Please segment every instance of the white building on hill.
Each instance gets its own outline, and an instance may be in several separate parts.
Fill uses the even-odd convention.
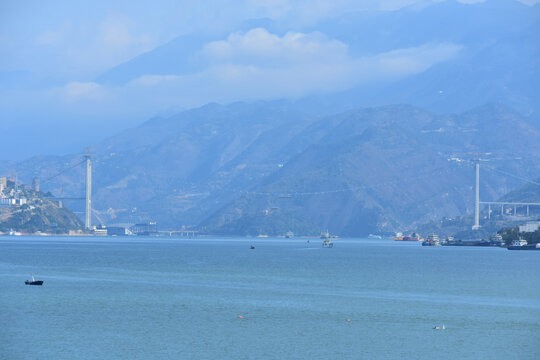
[[[531,221],[519,226],[519,232],[533,232],[537,231],[540,227],[540,221]]]

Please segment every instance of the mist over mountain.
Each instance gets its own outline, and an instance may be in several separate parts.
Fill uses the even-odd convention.
[[[238,37],[258,29],[280,38],[292,32],[303,34],[320,34],[346,45],[348,55],[362,62],[369,73],[361,73],[353,83],[343,81],[345,88],[337,86],[337,92],[322,88],[311,88],[302,95],[314,95],[298,102],[305,105],[304,111],[332,113],[361,106],[376,106],[399,103],[411,104],[440,113],[461,112],[491,102],[502,102],[528,115],[537,113],[540,102],[535,84],[540,83],[540,46],[536,36],[540,30],[540,5],[531,7],[512,0],[491,0],[482,3],[466,4],[455,1],[446,1],[430,5],[415,5],[391,12],[362,11],[344,14],[309,26],[297,24],[291,27],[269,19],[262,19],[241,23],[235,30]],[[227,38],[228,33],[214,34],[195,33],[179,37],[170,42],[106,72],[97,79],[98,83],[124,85],[145,76],[187,76],[198,73],[211,66],[213,60],[203,55],[209,42]],[[265,66],[254,61],[254,66]],[[288,96],[276,94],[269,97]],[[336,69],[336,77],[342,76]]]

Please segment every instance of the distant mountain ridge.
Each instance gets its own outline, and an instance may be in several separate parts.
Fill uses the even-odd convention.
[[[305,106],[303,110],[329,114],[359,107],[376,106],[399,103],[410,104],[436,112],[453,113],[465,111],[490,102],[501,102],[526,114],[535,114],[535,120],[539,122],[537,114],[540,109],[540,97],[536,84],[540,83],[540,46],[536,35],[540,30],[540,5],[528,6],[513,0],[491,0],[474,4],[465,4],[452,0],[422,6],[416,5],[390,12],[356,12],[342,15],[309,25],[284,25],[268,19],[259,19],[242,23],[226,31],[211,33],[197,33],[180,36],[172,41],[105,72],[97,79],[97,83],[121,85],[145,75],[174,75],[181,76],[197,73],[209,65],[208,60],[200,55],[205,43],[225,39],[230,32],[244,32],[257,27],[264,28],[281,36],[287,31],[307,33],[320,33],[346,44],[350,54],[355,57],[373,56],[394,50],[441,44],[452,44],[462,48],[454,58],[435,64],[425,71],[398,79],[371,81],[337,93],[314,94],[300,101]]]
[[[380,231],[391,231],[447,216],[472,212],[474,171],[470,165],[448,161],[457,152],[477,151],[524,157],[522,161],[503,160],[496,164],[499,168],[530,178],[540,174],[540,133],[537,126],[518,113],[498,104],[491,104],[462,114],[438,115],[407,105],[399,105],[351,110],[343,113],[325,116],[314,116],[299,111],[292,105],[258,102],[226,105],[213,104],[183,112],[170,118],[155,118],[138,127],[127,130],[97,145],[93,151],[94,173],[93,205],[96,210],[95,223],[157,221],[162,228],[179,228],[183,225],[210,233],[250,235],[266,234],[276,235],[291,231],[300,234],[314,234],[325,229],[346,236],[357,236]],[[80,156],[72,155],[63,157],[42,157],[16,163],[0,163],[0,172],[16,171],[22,180],[36,176],[45,179],[81,160]],[[42,185],[59,195],[61,187],[66,195],[84,194],[84,167],[78,166]],[[482,196],[484,200],[495,199],[520,185],[518,180],[482,172]],[[82,204],[72,203],[67,206],[81,210]],[[518,147],[513,139],[520,139]]]

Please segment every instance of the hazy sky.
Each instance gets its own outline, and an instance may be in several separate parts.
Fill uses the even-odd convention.
[[[58,81],[91,80],[105,70],[165,43],[180,35],[209,28],[228,29],[234,24],[246,19],[267,17],[287,24],[310,23],[347,12],[361,10],[394,10],[408,5],[430,1],[404,0],[337,0],[333,1],[317,0],[312,1],[264,0],[224,1],[209,0],[202,2],[153,0],[151,6],[131,1],[29,1],[4,2],[0,6],[0,72],[26,70]]]
[[[260,27],[241,32],[232,29],[245,19],[270,18],[285,28],[298,29],[344,13],[360,10],[392,11],[408,5],[423,6],[431,1],[399,0],[333,0],[296,1],[282,0],[206,1],[202,2],[159,0],[144,4],[134,1],[39,1],[3,1],[0,6],[0,124],[5,135],[25,134],[33,141],[42,141],[42,148],[12,146],[13,152],[0,154],[1,159],[16,159],[38,153],[62,152],[85,146],[82,142],[95,141],[128,126],[137,124],[158,113],[169,110],[197,106],[210,101],[224,102],[285,97],[299,97],[313,93],[341,90],[375,78],[396,77],[423,71],[435,63],[451,58],[461,51],[460,43],[423,44],[412,48],[399,48],[369,56],[353,57],[347,44],[320,32],[304,32],[297,30],[277,34]],[[170,41],[180,35],[199,31],[214,31],[225,35],[201,45],[197,55],[203,67],[200,71],[184,76],[176,74],[145,74],[125,84],[114,86],[101,85],[95,78],[107,70]],[[531,4],[540,1],[530,0],[523,3]]]

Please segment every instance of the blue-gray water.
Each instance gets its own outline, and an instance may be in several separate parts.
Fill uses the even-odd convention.
[[[333,249],[321,249],[319,240],[312,240],[308,248],[305,240],[255,239],[208,239],[180,240],[157,238],[0,237],[0,359],[491,359],[540,359],[540,251],[510,251],[494,248],[422,247],[417,243],[399,243],[388,240],[337,240]],[[24,282],[32,273],[45,282],[43,286],[25,286]],[[436,331],[431,327],[443,324],[448,330]]]

